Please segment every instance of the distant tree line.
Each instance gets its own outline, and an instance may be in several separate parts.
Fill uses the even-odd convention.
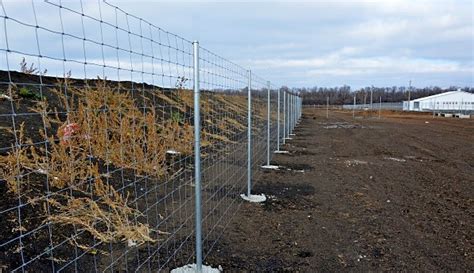
[[[356,96],[357,104],[370,103],[370,97],[372,91],[372,98],[374,102],[379,102],[379,98],[381,97],[383,102],[400,102],[408,100],[409,93],[411,100],[458,89],[458,87],[451,87],[444,89],[437,87],[411,88],[403,86],[401,87],[396,86],[390,87],[367,87],[352,91],[350,86],[345,85],[340,87],[323,87],[301,88],[290,88],[283,86],[282,90],[292,91],[300,94],[303,98],[303,104],[316,105],[326,104],[327,99],[329,96],[329,103],[332,105],[353,104],[354,93]],[[474,87],[465,87],[460,89],[474,94]]]

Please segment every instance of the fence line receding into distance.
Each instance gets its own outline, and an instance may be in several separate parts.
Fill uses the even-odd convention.
[[[165,271],[190,263],[200,264],[217,244],[222,233],[243,201],[238,195],[247,192],[248,172],[252,183],[262,174],[260,166],[270,164],[271,157],[293,130],[301,113],[301,99],[294,94],[280,90],[264,79],[250,74],[248,70],[182,37],[164,30],[105,1],[35,1],[18,3],[0,0],[0,190],[2,197],[0,204],[0,264],[8,271],[68,272],[115,271]],[[250,125],[247,119],[251,113]]]

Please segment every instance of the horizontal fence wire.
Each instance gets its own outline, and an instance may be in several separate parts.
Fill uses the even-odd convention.
[[[166,271],[192,262],[195,258],[194,154],[193,45],[191,41],[165,30],[106,1],[33,1],[20,3],[0,0],[0,190],[2,197],[0,206],[0,263],[7,271],[18,272]],[[203,251],[205,258],[214,249],[233,216],[243,202],[239,194],[247,192],[247,152],[248,70],[206,49],[200,47],[201,126]],[[257,181],[268,159],[283,141],[283,93],[260,77],[252,75],[251,87],[252,141],[252,181]],[[268,127],[268,90],[270,90],[270,147],[267,141]],[[278,92],[280,92],[280,113],[278,113]],[[280,114],[280,131],[276,129]]]

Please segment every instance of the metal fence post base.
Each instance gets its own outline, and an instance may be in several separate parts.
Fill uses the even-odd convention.
[[[264,194],[256,195],[252,194],[248,195],[244,194],[241,194],[240,197],[246,201],[253,203],[258,203],[265,202],[267,198],[266,197]]]
[[[262,165],[261,167],[262,169],[273,170],[278,170],[280,166],[276,165]]]
[[[193,273],[197,272],[196,264],[190,264],[188,265],[187,265],[171,270],[171,273]],[[209,266],[203,265],[202,264],[202,268],[201,272],[204,273],[218,273],[223,272],[223,270],[219,265],[219,268],[213,268]]]

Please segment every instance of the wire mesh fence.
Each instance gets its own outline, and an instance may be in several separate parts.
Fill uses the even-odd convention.
[[[203,140],[202,145],[202,191],[203,247],[204,258],[209,254],[228,223],[240,204],[239,194],[244,191],[246,184],[247,138],[247,97],[245,91],[248,85],[247,70],[203,48],[200,52],[200,65],[201,75],[200,86],[202,91],[201,96],[201,107]]]
[[[199,46],[197,78],[193,42],[162,29],[105,1],[83,1],[7,2],[0,0],[0,191],[3,196],[0,202],[0,263],[8,271],[62,272],[123,271],[167,271],[209,255],[243,200],[238,195],[247,192],[248,182],[257,180],[262,171],[260,167],[267,164],[295,123],[298,112],[283,112],[283,97],[287,97],[285,109],[298,110],[296,96],[285,94],[258,76],[252,75],[244,68]],[[200,142],[199,165],[196,161],[195,87],[200,85],[199,122]],[[199,192],[202,229],[196,230],[196,188]],[[197,165],[201,171],[196,180]]]

